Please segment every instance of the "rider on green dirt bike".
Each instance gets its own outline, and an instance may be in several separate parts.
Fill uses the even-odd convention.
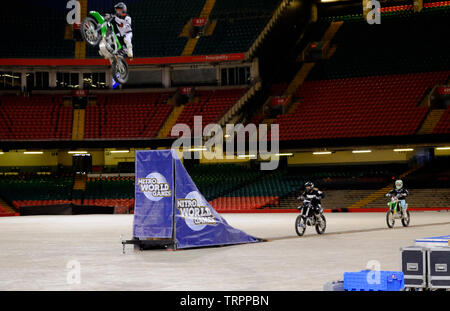
[[[109,61],[111,65],[112,77],[114,82],[122,85],[128,82],[129,74],[128,65],[126,61],[126,56],[133,58],[133,53],[131,40],[132,40],[131,18],[127,14],[127,6],[123,3],[118,3],[115,7],[116,13],[103,16],[98,12],[94,11],[90,11],[87,17],[82,21],[80,30],[84,41],[91,46],[99,48],[99,54]]]
[[[395,181],[395,187],[390,191],[386,194],[386,197],[396,197],[400,203],[401,208],[403,213],[404,209],[405,211],[406,203],[406,198],[409,194],[408,189],[404,188],[403,181],[399,179]]]
[[[133,36],[131,24],[132,22],[131,17],[127,13],[127,7],[125,3],[121,2],[114,6],[115,11],[115,15],[113,21],[116,34],[121,44],[126,46],[126,50],[125,48],[124,51],[131,61],[133,58],[133,53],[132,38]],[[112,16],[110,14],[106,14],[104,19],[108,19]],[[106,56],[102,55],[101,51],[98,53],[106,58]]]

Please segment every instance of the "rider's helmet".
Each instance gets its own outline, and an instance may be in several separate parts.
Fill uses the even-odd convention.
[[[115,12],[116,10],[116,15],[119,17],[125,17],[127,14],[127,7],[125,3],[121,2],[119,2],[114,6]]]
[[[308,182],[305,183],[305,189],[308,191],[310,191],[314,186],[313,182],[308,181]]]
[[[396,190],[397,188],[398,190],[403,188],[403,181],[399,179],[400,180],[396,180],[395,183]]]

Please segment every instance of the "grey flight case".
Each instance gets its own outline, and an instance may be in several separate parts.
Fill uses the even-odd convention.
[[[450,247],[435,247],[429,248],[427,258],[428,264],[428,287],[431,289],[450,289]]]
[[[402,271],[404,274],[405,288],[409,288],[422,289],[427,288],[427,248],[419,246],[409,246],[400,249],[401,253],[402,261]]]

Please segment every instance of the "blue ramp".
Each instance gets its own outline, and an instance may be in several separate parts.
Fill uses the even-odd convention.
[[[136,151],[136,185],[134,231],[134,237],[142,240],[150,238],[173,238],[177,248],[187,248],[248,243],[253,243],[261,240],[232,227],[213,208],[199,191],[175,152],[171,150],[153,150],[151,151]]]

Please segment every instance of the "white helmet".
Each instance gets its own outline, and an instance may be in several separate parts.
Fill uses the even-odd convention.
[[[396,180],[395,182],[395,186],[398,190],[403,188],[403,181],[399,179],[400,180]]]

